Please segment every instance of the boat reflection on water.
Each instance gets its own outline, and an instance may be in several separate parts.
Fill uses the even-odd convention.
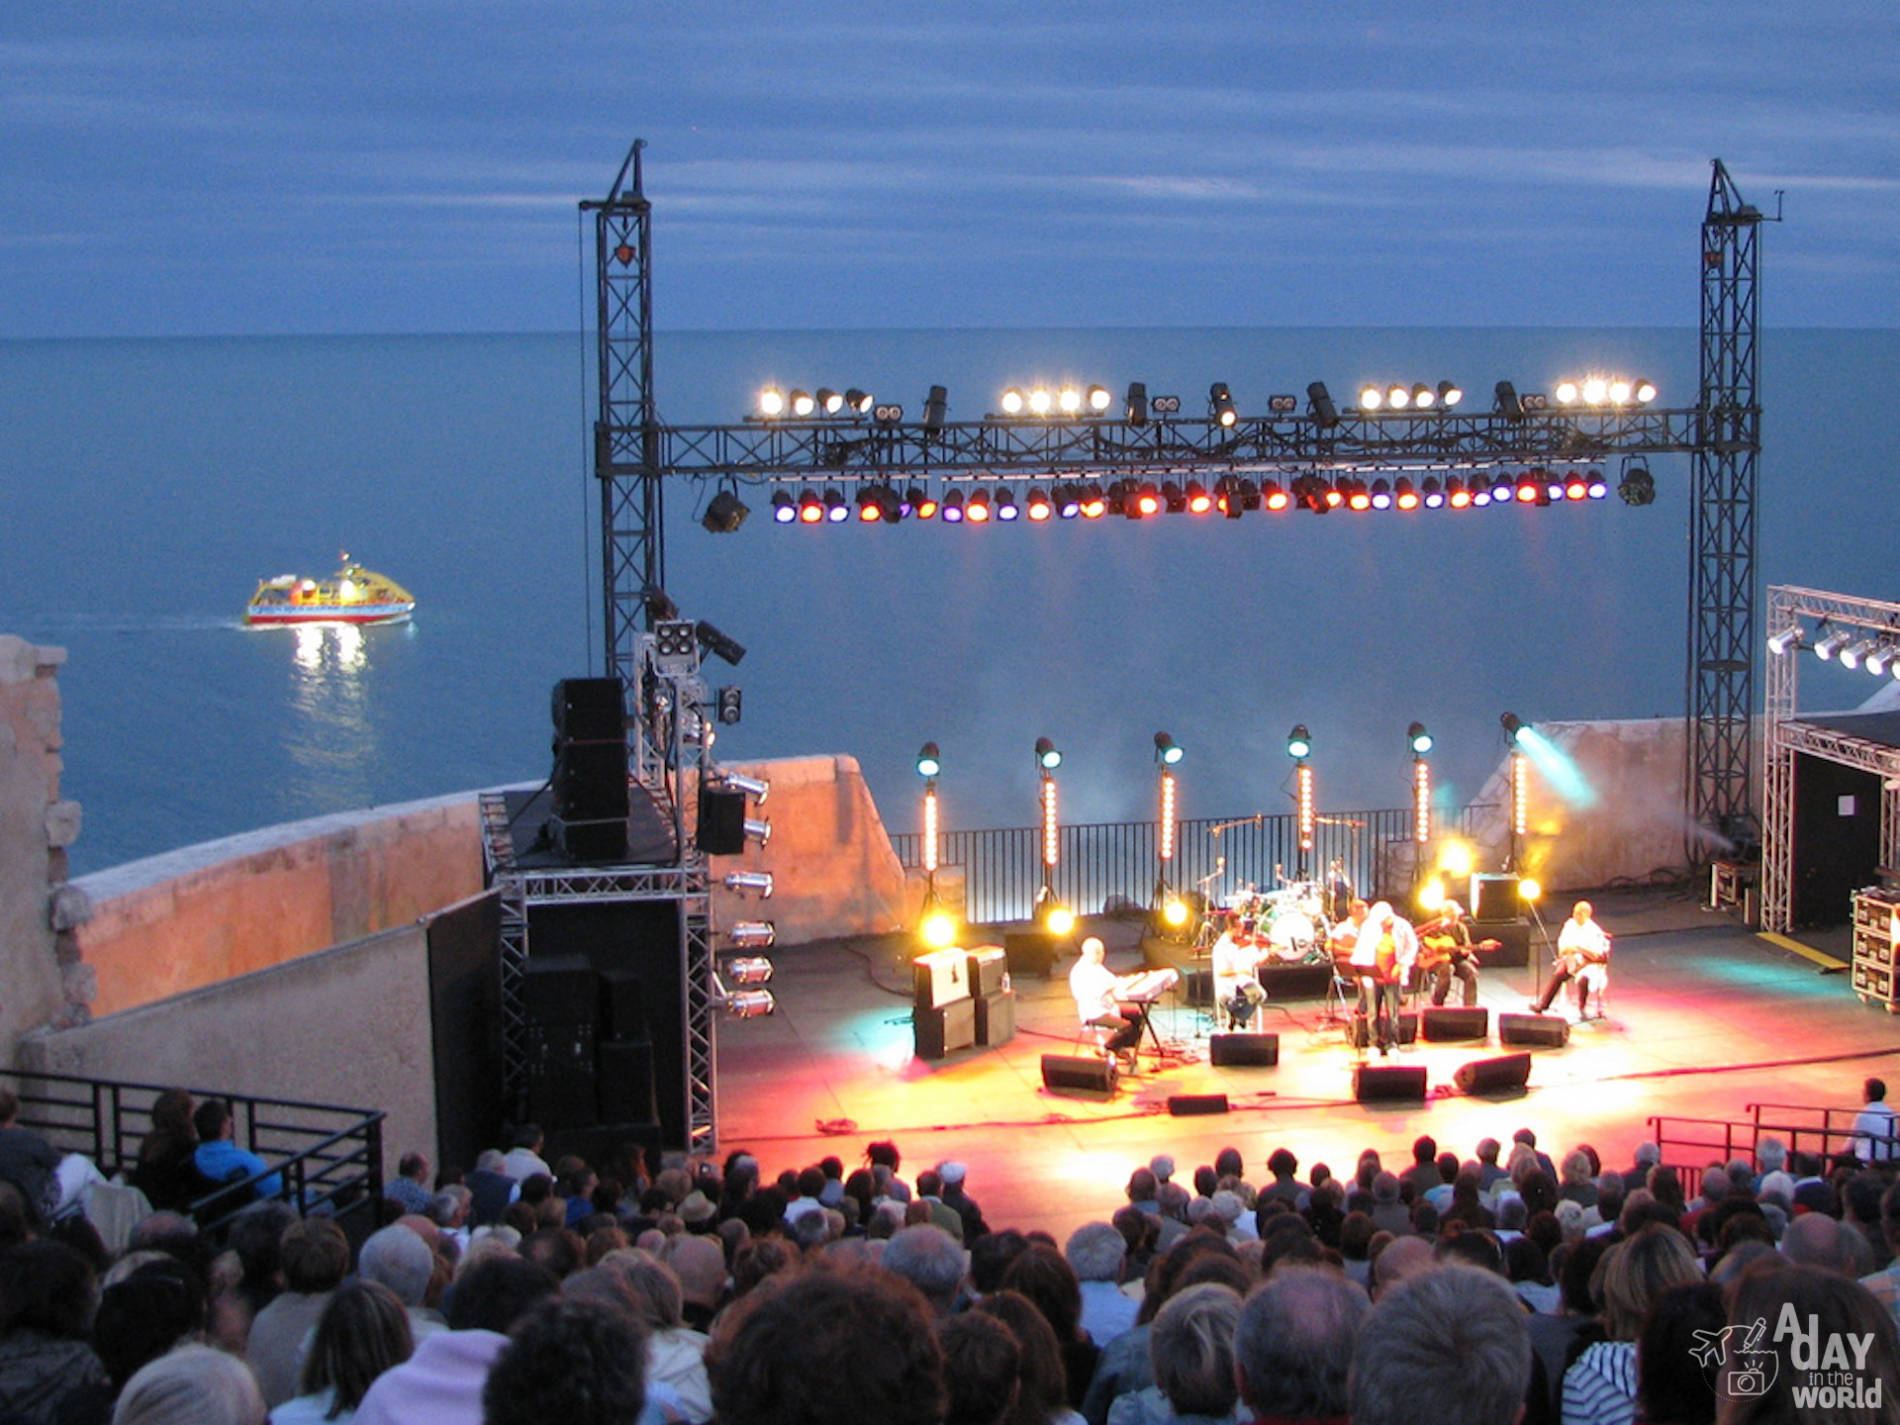
[[[298,667],[308,673],[321,674],[327,661],[339,673],[359,673],[366,664],[365,634],[360,626],[344,623],[310,623],[296,626],[293,630],[295,640],[294,657]]]
[[[293,626],[287,713],[280,735],[283,798],[289,807],[327,806],[337,810],[370,805],[382,799],[379,783],[384,759],[384,724],[391,714],[385,696],[380,716],[373,689],[378,647],[393,652],[388,640],[412,636],[413,624],[369,628],[342,622],[305,623]]]

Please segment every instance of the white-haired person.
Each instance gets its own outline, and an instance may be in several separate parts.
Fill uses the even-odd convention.
[[[1107,1031],[1105,1050],[1124,1059],[1124,1069],[1132,1071],[1143,1018],[1138,1010],[1120,1003],[1123,982],[1105,966],[1105,944],[1098,937],[1088,937],[1082,942],[1080,959],[1070,973],[1070,988],[1081,1023]]]
[[[112,1413],[112,1425],[265,1425],[267,1412],[263,1396],[249,1367],[241,1359],[202,1344],[186,1344],[146,1364],[127,1381]]]

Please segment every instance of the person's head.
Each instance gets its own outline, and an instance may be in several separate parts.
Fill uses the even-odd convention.
[[[1720,1286],[1702,1281],[1666,1288],[1654,1302],[1637,1341],[1637,1418],[1656,1421],[1679,1422],[1713,1421],[1717,1406],[1715,1379],[1720,1367],[1712,1358],[1707,1366],[1699,1364],[1707,1351],[1697,1351],[1703,1340],[1720,1337],[1726,1322]]]
[[[83,1254],[58,1241],[28,1240],[0,1250],[0,1334],[20,1330],[35,1330],[61,1339],[84,1340],[91,1331],[99,1299],[97,1278]]]
[[[1476,1148],[1476,1156],[1481,1164],[1489,1166],[1497,1165],[1502,1145],[1494,1138],[1487,1137],[1479,1141]]]
[[[704,1355],[714,1417],[724,1425],[831,1425],[846,1401],[851,1417],[893,1425],[938,1425],[946,1405],[943,1360],[930,1308],[915,1287],[892,1273],[867,1265],[819,1261],[751,1293],[718,1324]]]
[[[651,1331],[666,1331],[679,1327],[683,1320],[684,1296],[679,1280],[672,1268],[650,1254],[635,1250],[611,1255],[601,1264],[620,1276],[631,1290],[644,1325]]]
[[[1274,1150],[1267,1160],[1268,1171],[1277,1179],[1283,1180],[1293,1177],[1297,1172],[1299,1164],[1296,1156],[1288,1149],[1282,1147]]]
[[[1188,1287],[1171,1297],[1152,1322],[1149,1345],[1154,1381],[1177,1415],[1199,1414],[1218,1416],[1232,1412],[1237,1394],[1234,1354],[1235,1333],[1241,1310],[1240,1295],[1221,1285],[1207,1284]]]
[[[1771,1252],[1744,1269],[1727,1297],[1727,1324],[1746,1329],[1758,1321],[1769,1323],[1758,1351],[1775,1353],[1775,1361],[1738,1361],[1732,1353],[1716,1387],[1726,1398],[1722,1425],[1821,1418],[1846,1422],[1888,1420],[1900,1381],[1900,1342],[1892,1313],[1855,1280],[1821,1268],[1789,1263]],[[1855,1389],[1869,1394],[1878,1389],[1881,1408],[1858,1407],[1819,1412],[1796,1405],[1795,1389],[1811,1384],[1816,1344],[1833,1354],[1837,1343],[1847,1344],[1850,1356],[1864,1352],[1864,1360],[1846,1363]],[[1752,1364],[1766,1387],[1749,1397],[1736,1388],[1734,1372]],[[1798,1330],[1779,1329],[1783,1320],[1798,1324]],[[1802,1355],[1803,1341],[1810,1345],[1810,1354]]]
[[[1127,1199],[1132,1203],[1153,1201],[1157,1195],[1159,1184],[1152,1170],[1146,1167],[1138,1167],[1131,1173],[1125,1192]]]
[[[1865,1080],[1864,1087],[1864,1095],[1867,1102],[1880,1102],[1885,1100],[1887,1088],[1883,1080],[1877,1077],[1870,1077]]]
[[[319,1319],[304,1362],[299,1388],[307,1395],[334,1388],[337,1406],[353,1411],[376,1378],[391,1367],[408,1359],[413,1349],[412,1328],[403,1302],[387,1287],[372,1280],[357,1280],[340,1287],[331,1297]]]
[[[1121,1278],[1127,1245],[1122,1233],[1112,1225],[1098,1222],[1086,1224],[1070,1235],[1064,1250],[1067,1261],[1080,1281],[1118,1282]]]
[[[191,1120],[196,1106],[194,1097],[187,1089],[176,1088],[163,1091],[155,1097],[150,1112],[153,1131],[174,1137],[196,1137]]]
[[[116,1389],[138,1369],[182,1342],[204,1332],[208,1317],[208,1291],[204,1278],[188,1264],[160,1253],[140,1253],[144,1261],[122,1258],[115,1268],[124,1274],[107,1283],[101,1293],[92,1328],[92,1342]]]
[[[1375,1297],[1382,1298],[1403,1281],[1430,1269],[1434,1261],[1432,1244],[1415,1234],[1393,1238],[1374,1256],[1371,1275]]]
[[[538,1154],[544,1142],[543,1132],[539,1125],[532,1123],[524,1123],[516,1127],[510,1139],[511,1150],[518,1149]]]
[[[1572,918],[1575,923],[1581,925],[1589,921],[1593,914],[1593,906],[1588,900],[1579,900],[1574,904]]]
[[[406,1309],[422,1306],[435,1266],[434,1255],[420,1237],[405,1227],[393,1224],[374,1233],[364,1242],[359,1259],[359,1277],[388,1288]]]
[[[724,1253],[716,1238],[683,1234],[669,1239],[660,1255],[677,1277],[684,1302],[697,1307],[708,1308],[717,1305],[724,1290],[727,1270]]]
[[[237,1215],[228,1228],[226,1244],[239,1259],[244,1282],[251,1287],[274,1285],[283,1269],[281,1256],[283,1240],[289,1228],[298,1222],[296,1215],[285,1203],[267,1201],[252,1205]],[[347,1245],[344,1259],[347,1268]]]
[[[1412,1149],[1415,1166],[1431,1165],[1435,1163],[1437,1152],[1437,1142],[1431,1135],[1422,1135],[1414,1141]]]
[[[1092,964],[1099,965],[1105,962],[1105,944],[1099,937],[1090,936],[1084,939],[1080,947],[1080,953],[1083,961]]]
[[[1505,1275],[1505,1262],[1502,1248],[1493,1233],[1480,1229],[1467,1229],[1439,1239],[1433,1248],[1435,1258],[1441,1262],[1457,1262],[1501,1275]]]
[[[209,1098],[200,1103],[193,1114],[193,1125],[199,1139],[204,1142],[212,1142],[231,1136],[233,1120],[229,1104],[221,1098]]]
[[[1347,1413],[1347,1378],[1355,1341],[1371,1305],[1362,1289],[1334,1272],[1306,1267],[1290,1267],[1276,1271],[1242,1305],[1234,1338],[1234,1355],[1240,1394],[1256,1418],[1344,1418]]]
[[[932,1224],[924,1223],[906,1227],[892,1235],[881,1257],[881,1268],[907,1281],[918,1290],[936,1314],[947,1315],[953,1310],[965,1275],[964,1251],[948,1233]]]
[[[1230,1146],[1219,1150],[1213,1165],[1217,1179],[1231,1178],[1241,1178],[1244,1174],[1244,1159],[1238,1148]]]
[[[1522,1409],[1531,1376],[1532,1356],[1524,1309],[1509,1285],[1491,1273],[1454,1265],[1432,1269],[1408,1278],[1383,1295],[1367,1317],[1358,1335],[1349,1378],[1349,1414],[1355,1425],[1405,1425],[1428,1421],[1435,1425],[1512,1425]]]
[[[1765,1137],[1757,1143],[1756,1159],[1762,1174],[1783,1170],[1787,1163],[1788,1151],[1785,1143],[1775,1137]]]
[[[1370,908],[1367,902],[1361,898],[1354,898],[1349,902],[1348,917],[1356,927],[1363,926],[1369,918]]]
[[[261,1391],[249,1367],[239,1358],[199,1344],[186,1344],[141,1367],[126,1384],[114,1408],[111,1425],[265,1425],[267,1413]]]
[[[1652,1302],[1668,1287],[1692,1283],[1702,1278],[1696,1257],[1686,1237],[1674,1229],[1653,1223],[1614,1247],[1603,1258],[1593,1290],[1600,1299],[1603,1327],[1611,1340],[1634,1342]]]
[[[1660,1162],[1661,1152],[1659,1144],[1652,1140],[1643,1140],[1637,1144],[1634,1153],[1634,1166],[1645,1173]]]
[[[972,1310],[997,1320],[1008,1328],[1018,1343],[1019,1355],[1017,1399],[1011,1417],[1018,1421],[1043,1421],[1065,1406],[1068,1394],[1066,1371],[1056,1335],[1044,1316],[1028,1298],[1015,1291],[1003,1290],[984,1297]]]
[[[1563,1157],[1560,1166],[1560,1174],[1563,1186],[1567,1188],[1580,1188],[1592,1185],[1593,1173],[1589,1156],[1580,1150],[1574,1149]]]
[[[938,1322],[937,1335],[943,1354],[948,1403],[943,1425],[1001,1425],[1017,1395],[1021,1351],[1014,1334],[999,1318],[973,1310]]]
[[[482,1391],[483,1425],[539,1425],[555,1419],[567,1425],[635,1425],[646,1405],[645,1360],[642,1334],[627,1314],[599,1301],[552,1298],[535,1305],[512,1329],[510,1342],[489,1367]]]
[[[1080,1335],[1081,1294],[1076,1274],[1057,1250],[1033,1240],[1027,1250],[1012,1261],[1003,1276],[1003,1287],[1023,1294],[1035,1304],[1049,1322],[1059,1342],[1066,1346]]]
[[[528,1309],[558,1290],[558,1281],[548,1270],[516,1254],[486,1255],[466,1268],[458,1277],[445,1302],[444,1317],[451,1330],[485,1329],[504,1335]]]

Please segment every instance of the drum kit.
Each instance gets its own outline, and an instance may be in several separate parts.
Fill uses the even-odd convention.
[[[1319,962],[1327,958],[1327,936],[1330,929],[1325,888],[1319,881],[1290,881],[1268,891],[1244,883],[1218,900],[1221,913],[1239,913],[1242,932],[1260,952],[1260,963],[1294,964]],[[1209,946],[1221,931],[1215,917],[1210,916],[1204,928]]]

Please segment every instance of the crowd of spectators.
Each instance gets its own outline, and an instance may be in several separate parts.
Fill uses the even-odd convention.
[[[1254,1164],[1237,1147],[1185,1172],[1164,1154],[1130,1170],[1122,1207],[1058,1240],[979,1207],[966,1164],[944,1160],[907,1176],[896,1144],[870,1143],[854,1168],[835,1157],[770,1176],[748,1151],[717,1161],[548,1161],[540,1132],[527,1125],[463,1173],[404,1156],[382,1199],[345,1224],[263,1199],[214,1234],[200,1229],[165,1184],[187,1191],[202,1148],[230,1144],[227,1112],[168,1102],[136,1169],[163,1202],[111,1247],[84,1210],[61,1210],[48,1157],[17,1136],[7,1095],[0,1116],[0,1425],[290,1425],[355,1420],[361,1424],[778,1425],[862,1420],[894,1425],[1197,1425],[1248,1421],[1420,1425],[1686,1425],[1706,1421],[1900,1421],[1900,1199],[1890,1159],[1823,1161],[1764,1138],[1752,1159],[1708,1164],[1691,1185],[1646,1142],[1620,1167],[1579,1143],[1552,1160],[1529,1129],[1460,1154],[1422,1136],[1402,1163],[1368,1148],[1338,1172],[1276,1147]]]

